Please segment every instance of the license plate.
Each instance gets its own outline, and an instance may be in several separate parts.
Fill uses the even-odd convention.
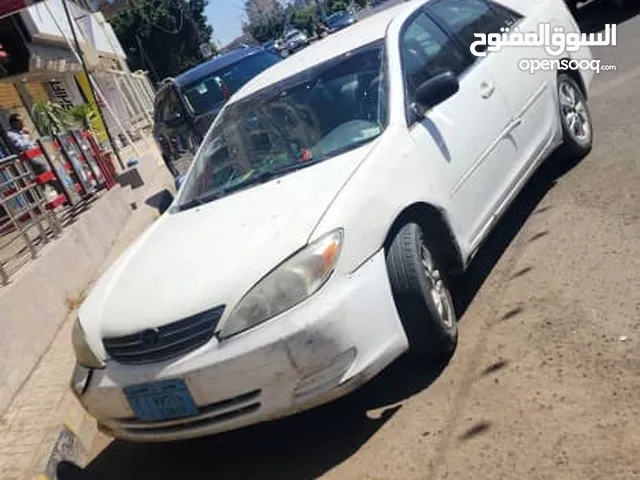
[[[141,421],[154,422],[198,415],[198,409],[184,381],[180,380],[165,380],[151,383],[137,385],[125,388],[124,393],[137,419]]]

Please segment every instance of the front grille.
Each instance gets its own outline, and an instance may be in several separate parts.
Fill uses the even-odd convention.
[[[223,313],[225,306],[220,306],[179,321],[153,329],[149,329],[127,336],[104,338],[103,340],[106,351],[111,358],[123,364],[141,364],[165,361],[190,352],[205,344],[212,338],[215,328]]]

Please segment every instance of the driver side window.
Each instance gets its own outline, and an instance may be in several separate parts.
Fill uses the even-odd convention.
[[[462,52],[453,39],[446,34],[427,14],[421,13],[409,23],[402,34],[400,46],[404,75],[408,93],[411,99],[419,86],[431,78],[446,71],[450,71],[459,76],[471,63],[470,59]]]

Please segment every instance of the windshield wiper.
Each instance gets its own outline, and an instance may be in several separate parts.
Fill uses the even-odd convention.
[[[305,167],[314,163],[313,160],[302,163],[298,163],[284,166],[280,168],[259,173],[248,178],[247,180],[201,195],[178,206],[180,211],[187,210],[210,202],[221,198],[232,192],[236,192],[254,185],[264,183],[285,174]]]
[[[225,190],[217,190],[199,196],[182,204],[178,205],[179,210],[182,211],[190,209],[210,202],[219,199],[227,193]]]
[[[265,171],[258,173],[239,183],[231,186],[224,190],[227,193],[236,191],[258,184],[265,183],[274,179],[285,175],[291,172],[305,168],[314,164],[321,159],[314,159],[306,161],[287,165],[274,169]]]

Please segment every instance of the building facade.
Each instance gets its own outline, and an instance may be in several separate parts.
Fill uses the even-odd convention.
[[[38,103],[55,102],[66,108],[93,102],[89,82],[95,87],[110,134],[124,143],[151,127],[154,89],[146,74],[142,72],[130,72],[126,62],[126,56],[109,23],[100,12],[92,12],[80,4],[68,2],[73,24],[81,47],[81,52],[76,52],[72,32],[64,11],[62,0],[46,0],[35,3],[11,15],[0,18],[0,43],[5,54],[0,56],[0,125],[7,129],[9,115],[15,112],[21,115],[30,130],[37,132],[37,126],[31,121],[33,106]],[[99,118],[94,120],[94,130],[101,142],[108,142],[105,127]],[[83,54],[92,78],[87,78],[82,69],[78,53]]]

